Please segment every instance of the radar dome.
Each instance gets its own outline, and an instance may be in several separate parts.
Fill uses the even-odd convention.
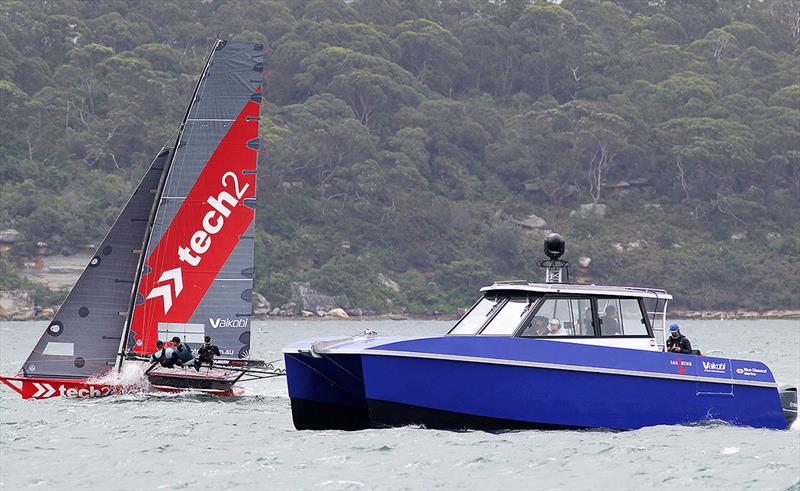
[[[562,236],[556,233],[552,233],[545,238],[544,245],[544,252],[550,259],[555,260],[559,259],[565,253],[565,241]]]

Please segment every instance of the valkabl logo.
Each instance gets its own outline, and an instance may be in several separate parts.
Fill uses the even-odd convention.
[[[247,318],[234,319],[224,318],[209,318],[209,322],[214,329],[221,328],[246,328],[248,320]]]

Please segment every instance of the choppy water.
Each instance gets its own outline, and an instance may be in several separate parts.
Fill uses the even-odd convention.
[[[800,434],[796,423],[791,432],[722,426],[656,427],[627,432],[583,431],[524,431],[500,433],[435,431],[412,427],[351,432],[297,432],[292,425],[284,379],[274,379],[248,386],[251,395],[229,399],[181,395],[139,394],[92,400],[51,399],[44,401],[23,401],[7,387],[0,388],[0,489],[168,489],[179,488],[358,489],[365,488],[604,489],[800,489]],[[800,321],[698,321],[684,323],[684,331],[699,349],[715,355],[766,361],[781,383],[800,385]],[[451,323],[410,321],[353,322],[255,322],[253,355],[268,360],[280,358],[280,347],[294,340],[321,335],[352,335],[368,327],[382,334],[437,334],[445,332]],[[47,324],[35,323],[0,323],[0,373],[15,373]]]

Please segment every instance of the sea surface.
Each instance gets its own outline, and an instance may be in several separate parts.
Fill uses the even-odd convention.
[[[328,489],[755,489],[800,490],[800,434],[797,423],[788,431],[741,428],[718,424],[695,426],[660,426],[625,432],[593,431],[518,431],[501,433],[436,431],[417,427],[355,431],[295,431],[284,378],[247,384],[248,395],[226,399],[192,395],[140,394],[81,400],[58,398],[42,401],[24,400],[5,386],[0,387],[0,489]],[[768,364],[780,383],[800,385],[800,321],[684,321],[683,330],[696,347],[711,355],[760,360]],[[280,348],[290,342],[320,335],[354,335],[368,328],[387,335],[422,335],[446,333],[452,323],[437,321],[270,321],[253,323],[253,356],[269,360],[280,359]],[[15,374],[45,328],[45,322],[0,322],[0,374]]]

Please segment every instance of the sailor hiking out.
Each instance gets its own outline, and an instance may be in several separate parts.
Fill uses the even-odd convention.
[[[194,359],[193,355],[190,348],[185,344],[182,343],[181,339],[177,336],[172,338],[173,347],[172,347],[178,359],[178,364],[182,366],[191,363]]]
[[[195,360],[194,364],[194,368],[199,371],[202,363],[208,363],[209,368],[213,368],[213,363],[215,356],[220,356],[221,354],[219,348],[212,344],[212,338],[209,336],[205,336],[203,346],[198,351],[198,356]]]
[[[178,357],[173,348],[165,347],[163,341],[159,340],[156,343],[157,351],[151,355],[150,361],[154,364],[158,363],[165,368],[173,368],[176,363],[180,364]]]

